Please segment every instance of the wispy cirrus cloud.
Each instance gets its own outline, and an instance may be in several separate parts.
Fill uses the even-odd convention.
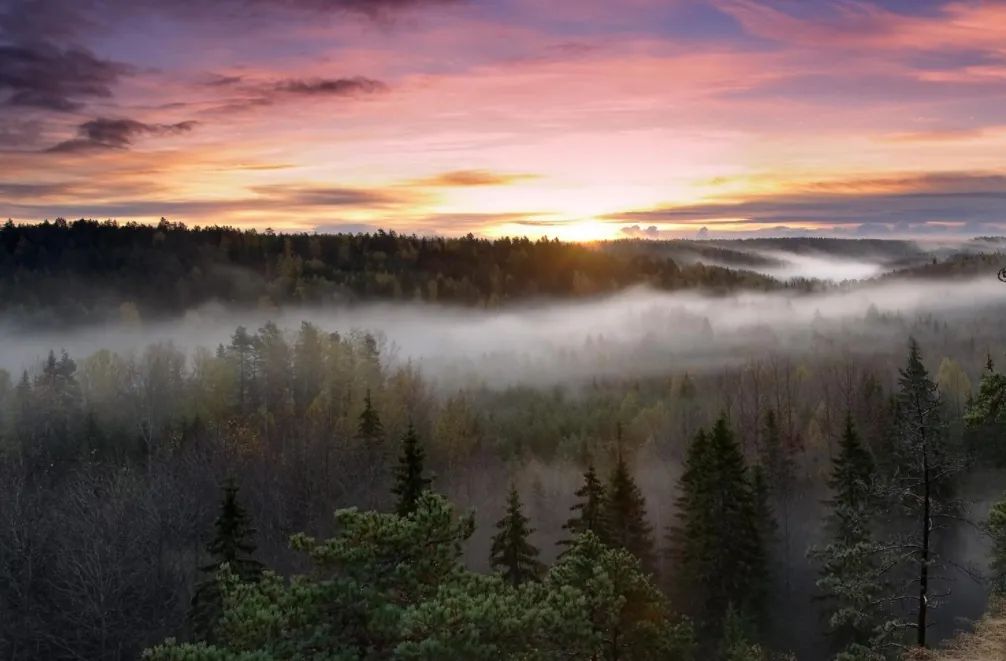
[[[817,48],[865,48],[887,51],[926,51],[930,53],[949,50],[973,52],[977,49],[985,49],[995,52],[1006,52],[1006,4],[997,1],[985,2],[950,1],[939,4],[934,11],[911,12],[911,6],[905,6],[899,11],[885,7],[883,3],[862,1],[850,2],[831,2],[783,5],[759,0],[715,0],[715,6],[738,21],[748,32],[764,38]]]
[[[279,92],[299,95],[352,96],[386,91],[388,88],[386,84],[380,81],[362,76],[330,79],[314,79],[310,80],[296,79],[284,80],[274,84],[272,89]]]
[[[282,205],[288,207],[347,207],[386,208],[415,203],[420,199],[420,195],[389,189],[375,189],[344,187],[293,185],[278,184],[252,187],[252,191],[262,197],[244,201],[253,206],[267,205],[271,206]]]
[[[807,232],[810,225],[829,229],[842,228],[884,233],[905,232],[921,233],[933,230],[966,232],[1006,228],[1006,174],[961,172],[816,182],[794,185],[793,190],[729,201],[676,205],[610,214],[606,219],[618,223],[632,223],[627,232],[637,235],[658,236],[662,225],[729,226],[734,229],[772,227],[777,230],[790,229]]]
[[[562,236],[618,235],[620,225],[661,232],[673,224],[787,232],[814,227],[908,227],[913,223],[992,223],[1000,183],[979,175],[1006,170],[1006,137],[1000,110],[1006,103],[1006,33],[1003,2],[793,2],[721,0],[711,3],[632,1],[624,3],[559,0],[547,9],[528,0],[487,3],[447,0],[184,0],[10,0],[0,8],[0,43],[19,68],[0,68],[0,149],[9,182],[41,187],[0,189],[0,216],[113,215],[156,221],[163,214],[234,224],[311,227],[327,222],[420,229],[433,233],[548,233],[578,223],[591,230]],[[48,181],[103,181],[100,188],[48,189]],[[971,174],[950,184],[944,171]],[[156,181],[145,197],[138,183]]]
[[[412,207],[422,200],[421,194],[406,191],[318,185],[292,185],[272,184],[252,187],[233,196],[209,198],[192,196],[185,198],[172,197],[170,192],[155,182],[138,182],[136,186],[124,187],[122,193],[130,196],[96,202],[74,201],[73,196],[87,197],[90,187],[74,180],[44,184],[21,184],[14,182],[0,182],[0,201],[16,218],[26,215],[36,217],[85,217],[126,219],[152,217],[166,217],[187,222],[222,222],[245,213],[268,213],[278,222],[306,213],[313,215],[343,214],[361,210],[388,212]],[[38,198],[52,197],[53,201],[47,203]]]
[[[485,170],[454,170],[427,177],[409,181],[406,185],[421,187],[465,187],[500,186],[536,178],[536,175],[525,173],[504,173]]]

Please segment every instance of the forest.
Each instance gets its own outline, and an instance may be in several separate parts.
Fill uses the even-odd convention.
[[[0,313],[37,326],[52,326],[67,322],[95,322],[138,314],[148,318],[173,314],[212,300],[254,307],[380,299],[404,301],[415,300],[489,306],[536,297],[589,296],[643,283],[666,290],[700,286],[725,289],[741,286],[764,289],[781,286],[768,276],[704,264],[677,264],[673,259],[595,249],[581,244],[523,238],[481,239],[471,235],[456,239],[416,237],[381,231],[371,234],[280,234],[222,227],[191,228],[164,220],[157,226],[82,219],[70,223],[61,219],[30,225],[8,222],[0,227]]]
[[[948,643],[982,617],[1006,587],[1006,503],[1003,491],[1006,355],[999,255],[988,242],[931,249],[901,241],[871,249],[881,275],[859,282],[777,278],[757,271],[796,255],[835,265],[848,247],[778,239],[771,245],[619,242],[601,247],[528,240],[420,239],[389,234],[312,236],[82,222],[0,229],[2,285],[21,298],[4,300],[5,347],[0,356],[0,654],[4,659],[723,659],[897,659]],[[215,316],[190,310],[211,301],[223,310]],[[743,271],[703,261],[747,260]]]

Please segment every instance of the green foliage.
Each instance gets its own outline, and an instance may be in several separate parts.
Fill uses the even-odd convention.
[[[1006,465],[1006,445],[1003,441],[1006,421],[1006,376],[996,370],[990,356],[981,379],[977,395],[969,398],[963,416],[972,438],[976,453],[999,466]]]
[[[691,661],[695,642],[687,620],[672,620],[662,596],[630,553],[606,546],[589,530],[578,536],[566,555],[541,580],[514,585],[500,576],[484,576],[465,571],[460,564],[461,545],[471,532],[471,519],[457,519],[447,501],[427,491],[410,517],[343,509],[337,514],[341,534],[325,543],[296,535],[293,546],[311,555],[316,571],[287,580],[267,571],[257,583],[244,583],[226,567],[222,573],[224,608],[217,644],[180,644],[170,639],[143,654],[150,661],[265,661],[308,658],[329,661],[370,658],[499,660],[620,659]]]
[[[663,596],[653,584],[637,556],[624,549],[608,547],[590,530],[578,536],[569,550],[548,573],[544,582],[546,587],[557,592],[569,591],[570,596],[579,594],[578,598],[570,601],[570,610],[587,620],[586,635],[568,644],[571,658],[626,659],[691,659],[694,652],[694,635],[688,620],[672,621]]]
[[[992,540],[992,559],[990,563],[990,568],[992,572],[993,588],[1000,594],[1006,594],[1006,498],[994,505],[990,511],[987,526],[989,534]]]
[[[1006,423],[1006,376],[996,371],[993,363],[990,357],[983,373],[978,394],[971,399],[965,414],[965,421],[970,425],[974,426],[992,423]]]
[[[549,627],[558,639],[562,634],[561,628],[564,623],[556,615],[557,604],[551,602],[538,583],[528,583],[516,588],[498,575],[486,576],[461,572],[455,579],[442,585],[434,597],[409,610],[402,621],[402,641],[396,649],[395,657],[405,659],[470,659],[547,658],[543,652],[553,647],[548,637],[541,636]]]
[[[625,549],[637,557],[645,568],[652,568],[654,560],[654,544],[652,534],[652,528],[647,519],[645,498],[635,481],[623,456],[619,453],[615,466],[611,474],[606,492],[604,521],[607,533],[606,541],[615,546]]]
[[[967,457],[947,432],[941,395],[924,366],[919,346],[914,338],[910,338],[907,364],[899,373],[899,389],[895,422],[894,454],[900,465],[891,481],[892,495],[912,527],[911,552],[904,563],[906,570],[915,572],[918,591],[912,596],[916,610],[917,645],[924,648],[927,643],[928,611],[938,605],[939,601],[930,597],[936,581],[941,580],[937,570],[946,564],[935,541],[949,518],[959,517],[964,505],[954,497],[957,476],[967,468]]]
[[[429,488],[431,481],[428,477],[424,476],[424,466],[425,452],[420,442],[414,426],[410,420],[402,445],[402,452],[399,458],[399,463],[395,471],[395,484],[392,491],[397,497],[396,512],[401,516],[406,516],[414,512],[421,494]]]
[[[539,578],[543,568],[538,559],[539,551],[527,540],[534,531],[529,525],[529,519],[523,514],[522,506],[516,486],[512,485],[508,496],[506,514],[496,525],[498,532],[492,539],[491,556],[491,564],[495,569],[500,570],[505,581],[514,586]]]
[[[576,536],[590,530],[602,540],[607,540],[609,535],[607,519],[606,495],[604,486],[597,474],[592,462],[583,475],[584,479],[583,485],[574,493],[579,500],[571,508],[573,514],[562,527],[573,536],[573,539],[564,539],[559,543],[566,547],[572,543]]]
[[[834,458],[828,484],[832,492],[829,502],[834,511],[832,521],[836,534],[843,537],[852,537],[862,531],[862,521],[871,515],[877,498],[874,463],[870,452],[863,444],[853,422],[851,415],[847,413],[843,432],[839,445],[838,455]]]
[[[407,609],[435,597],[443,585],[458,578],[462,545],[472,532],[472,521],[469,517],[458,518],[445,500],[428,492],[421,496],[415,512],[409,517],[348,509],[336,513],[340,535],[322,542],[300,534],[293,537],[292,546],[310,556],[316,568],[312,576],[297,576],[287,581],[268,571],[258,583],[241,583],[233,573],[227,573],[224,580],[225,610],[217,631],[221,649],[234,653],[257,653],[273,659],[310,658],[336,659],[387,658],[401,641],[400,626]],[[173,658],[167,650],[152,658]]]
[[[589,530],[576,538],[566,555],[538,582],[528,582],[515,587],[501,578],[468,574],[442,587],[436,598],[411,610],[405,618],[404,635],[406,639],[396,650],[396,657],[430,659],[542,659],[590,659],[615,661],[619,659],[682,661],[693,659],[694,641],[689,621],[671,619],[660,592],[652,585],[635,557],[622,549],[612,549],[603,543]]]
[[[719,657],[721,661],[768,661],[768,655],[762,646],[752,641],[751,626],[734,608],[731,604],[726,613],[723,623],[722,632],[719,643]]]
[[[762,518],[739,446],[722,416],[709,434],[701,430],[689,450],[680,484],[680,495],[678,501],[679,522],[670,532],[671,554],[682,592],[708,633],[718,632],[729,610],[734,607],[742,617],[756,617],[760,614],[767,583],[766,555],[763,534],[766,524]]]
[[[890,590],[882,570],[887,560],[884,546],[874,539],[872,527],[878,504],[873,459],[863,444],[848,414],[838,453],[834,459],[828,483],[832,494],[827,503],[831,508],[825,523],[829,538],[825,547],[812,549],[810,554],[820,565],[820,575],[817,584],[826,608],[828,630],[839,652],[839,658],[859,658],[865,654],[878,654],[886,638],[888,617],[883,606]]]
[[[372,444],[380,442],[383,438],[383,425],[377,412],[373,405],[371,392],[368,387],[364,400],[364,410],[360,413],[357,434],[357,438],[362,441]]]
[[[474,305],[496,304],[540,296],[590,296],[642,283],[667,290],[688,287],[774,289],[784,285],[766,275],[682,261],[681,266],[670,256],[647,254],[647,245],[613,244],[599,248],[547,239],[505,238],[490,240],[473,237],[433,238],[401,235],[381,230],[364,234],[281,234],[223,227],[190,228],[164,220],[157,226],[82,220],[0,225],[0,314],[19,311],[25,323],[58,325],[70,322],[100,322],[119,319],[124,308],[145,319],[182,312],[213,300],[244,305],[324,303],[337,299],[420,299]]]
[[[246,512],[237,499],[238,487],[233,480],[228,480],[223,487],[223,496],[219,515],[214,523],[215,535],[206,547],[213,561],[199,569],[207,576],[197,587],[192,600],[189,617],[194,631],[200,638],[211,639],[222,611],[222,600],[218,575],[222,566],[238,582],[256,582],[262,574],[263,566],[252,557],[256,548],[254,541],[255,531]]]

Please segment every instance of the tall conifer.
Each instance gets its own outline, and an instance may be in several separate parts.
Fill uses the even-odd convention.
[[[609,543],[616,547],[624,548],[634,554],[646,568],[652,569],[654,545],[651,527],[647,520],[647,516],[645,499],[634,479],[620,451],[608,485],[604,520],[607,527]]]
[[[421,494],[429,488],[432,481],[423,474],[425,453],[411,420],[403,439],[402,452],[399,459],[399,464],[395,471],[395,484],[392,491],[398,498],[396,512],[401,516],[406,516],[414,512]]]
[[[823,548],[811,550],[810,555],[821,564],[817,586],[824,602],[828,629],[839,651],[853,658],[870,658],[882,644],[884,615],[880,606],[887,592],[882,571],[882,546],[874,539],[871,528],[876,502],[874,463],[870,454],[863,445],[853,423],[851,415],[847,415],[838,453],[834,459],[828,483],[832,496],[827,502],[831,510],[826,519],[828,542]]]
[[[230,571],[242,582],[256,582],[262,573],[263,566],[252,557],[256,548],[254,541],[255,530],[251,524],[250,518],[237,499],[238,488],[234,480],[228,480],[224,486],[220,512],[214,524],[216,534],[206,547],[213,561],[199,568],[205,577],[197,587],[191,603],[190,616],[194,631],[200,639],[210,639],[222,609],[222,596],[219,588],[218,573],[222,564],[227,564]]]
[[[523,514],[522,505],[516,486],[512,485],[509,494],[506,511],[503,518],[495,525],[499,532],[492,538],[491,557],[491,565],[496,569],[500,570],[505,580],[513,586],[517,586],[525,582],[538,579],[542,575],[543,567],[538,560],[539,550],[527,540],[534,531],[529,525],[529,519]]]
[[[767,581],[766,555],[763,536],[766,523],[760,520],[754,489],[738,445],[725,420],[721,416],[710,435],[700,431],[690,448],[681,480],[678,503],[679,521],[670,533],[672,558],[677,562],[676,573],[683,578],[682,592],[692,601],[692,609],[709,634],[718,634],[729,609],[736,608],[741,616],[754,618],[761,613]]]
[[[898,500],[915,531],[908,542],[914,550],[911,554],[910,569],[916,577],[914,594],[904,596],[914,599],[916,644],[925,648],[930,625],[928,612],[939,604],[941,600],[933,598],[935,581],[942,581],[945,574],[941,569],[949,564],[941,556],[940,548],[934,543],[947,522],[961,515],[965,505],[952,496],[955,477],[966,468],[966,457],[947,433],[941,396],[923,363],[919,346],[914,338],[910,338],[907,364],[900,372],[895,423],[894,454],[899,467],[892,481],[892,495]]]
[[[606,518],[606,499],[605,488],[597,474],[594,466],[591,462],[583,475],[583,485],[574,493],[579,500],[570,508],[573,514],[562,527],[572,535],[571,539],[564,540],[559,543],[566,546],[574,542],[575,537],[586,531],[592,531],[601,541],[608,540],[609,534]]]
[[[383,426],[381,421],[379,415],[373,405],[371,393],[369,387],[366,392],[364,403],[364,408],[360,415],[358,427],[357,438],[363,441],[373,442],[372,443],[381,441],[383,437]]]

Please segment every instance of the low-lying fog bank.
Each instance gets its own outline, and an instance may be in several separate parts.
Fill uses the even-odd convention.
[[[543,384],[605,376],[643,376],[671,369],[698,370],[721,367],[765,352],[795,354],[824,346],[837,350],[871,350],[905,342],[903,323],[928,314],[942,321],[969,322],[1006,308],[1006,287],[992,276],[969,280],[884,281],[843,287],[816,294],[749,292],[718,297],[693,291],[666,293],[640,288],[588,301],[546,303],[482,310],[426,304],[363,304],[343,307],[266,310],[235,310],[215,305],[200,307],[173,321],[146,324],[134,322],[60,332],[21,334],[8,330],[0,347],[0,366],[14,373],[38,363],[50,349],[65,349],[73,356],[83,356],[106,347],[125,354],[155,342],[170,342],[184,350],[226,344],[238,324],[254,329],[270,321],[291,332],[306,320],[329,332],[370,332],[380,337],[389,359],[419,365],[428,376],[447,382],[477,378],[492,386],[519,383]]]

